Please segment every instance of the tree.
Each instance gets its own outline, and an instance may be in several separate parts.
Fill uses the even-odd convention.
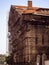
[[[13,60],[13,56],[11,55],[12,56],[7,56],[6,59],[7,64],[13,64],[14,63]]]

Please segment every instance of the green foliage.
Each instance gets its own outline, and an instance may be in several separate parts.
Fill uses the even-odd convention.
[[[6,59],[7,64],[13,64],[13,57],[11,56],[7,56]]]
[[[5,61],[6,56],[1,54],[0,55],[0,64],[3,64]]]

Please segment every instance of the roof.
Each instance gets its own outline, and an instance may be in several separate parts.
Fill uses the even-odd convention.
[[[45,15],[49,15],[49,8],[44,8],[34,7],[28,8],[28,6],[18,6],[12,5],[12,6],[18,13],[23,14],[34,13],[38,14],[42,15],[40,14]]]

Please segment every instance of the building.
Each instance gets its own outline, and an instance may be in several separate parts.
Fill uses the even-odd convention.
[[[9,41],[9,53],[12,54],[13,54],[13,58],[15,63],[17,63],[21,65],[25,64],[26,65],[26,64],[29,65],[27,64],[32,65],[44,65],[44,61],[47,59],[49,59],[49,9],[47,8],[43,8],[33,7],[32,5],[32,1],[28,0],[28,6],[20,6],[12,5],[10,10],[8,24],[8,31],[9,35],[8,33]]]

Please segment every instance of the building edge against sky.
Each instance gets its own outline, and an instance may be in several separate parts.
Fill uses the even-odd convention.
[[[18,4],[14,3],[17,5],[18,5]],[[21,4],[19,2],[20,6]],[[34,4],[34,3],[33,2],[33,4]],[[37,4],[37,3],[36,2],[36,4]],[[10,7],[9,6],[9,8],[10,8]],[[8,15],[8,14],[7,13],[7,15]],[[7,20],[6,19],[6,21],[7,21]],[[6,51],[7,53],[7,50]]]
[[[37,61],[40,65],[43,65],[45,60],[48,59],[49,59],[49,52],[48,54],[49,50],[49,9],[48,8],[44,8],[32,7],[32,1],[29,0],[28,2],[28,6],[20,6],[12,5],[10,11],[9,15],[8,28],[9,26],[8,30],[10,34],[9,35],[9,53],[13,55],[14,61],[14,62],[18,63],[22,63],[21,62],[23,63],[26,62],[24,63],[29,63],[31,65],[33,64],[36,65]],[[24,64],[20,64],[22,65]]]
[[[7,21],[6,20],[7,19],[6,17],[8,14],[7,14],[9,12],[10,6],[11,4],[18,5],[19,4],[19,5],[27,5],[27,0],[16,0],[14,1],[12,0],[12,1],[11,0],[7,0],[5,1],[5,0],[3,1],[3,0],[1,0],[1,2],[0,2],[0,33],[1,33],[1,35],[0,35],[1,46],[0,47],[1,49],[0,49],[0,53],[5,53],[6,50],[4,46],[7,46],[5,45],[7,43],[5,42],[5,44],[4,44],[4,40],[6,40],[4,36],[6,35],[6,32],[4,32],[5,30],[6,23]],[[46,7],[46,8],[49,8],[48,2],[49,3],[49,1],[47,0],[44,1],[43,0],[33,0],[33,6],[44,7],[45,8]],[[5,33],[5,35],[3,34],[3,32]],[[4,4],[4,6],[1,5]],[[2,34],[3,36],[1,36]],[[21,2],[21,1],[23,1]],[[42,5],[41,4],[42,3]],[[45,4],[47,4],[45,5]],[[35,2],[34,2],[35,1]],[[2,7],[1,6],[2,6]],[[2,38],[1,37],[2,37]],[[4,39],[4,40],[3,40]],[[2,40],[3,40],[3,41]],[[2,45],[3,44],[3,45]],[[4,49],[5,49],[5,50]],[[2,51],[1,51],[2,50]]]

